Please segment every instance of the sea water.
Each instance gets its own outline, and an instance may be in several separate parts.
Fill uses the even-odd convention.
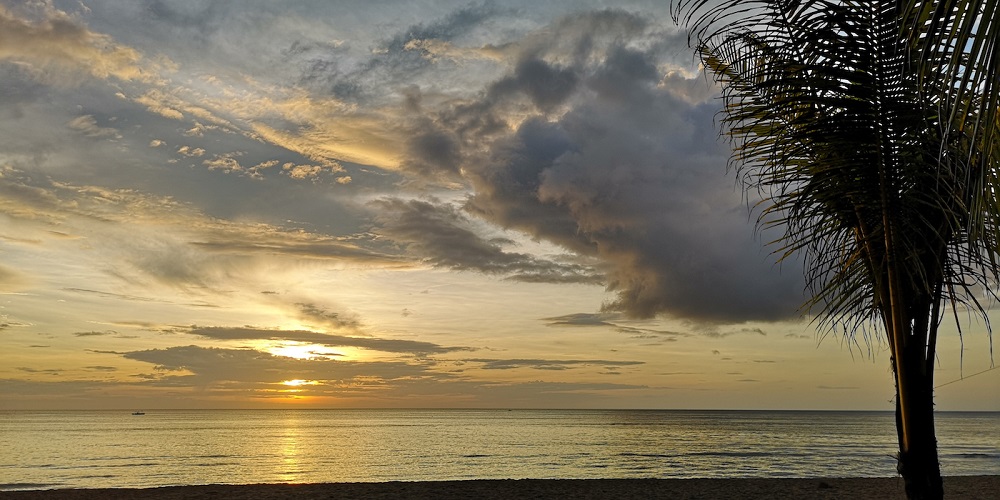
[[[895,474],[896,434],[892,412],[551,410],[162,410],[134,416],[127,411],[0,411],[0,490],[66,488],[134,487],[222,483],[291,483],[541,478],[887,477]],[[938,413],[936,419],[943,475],[1000,475],[1000,413]]]

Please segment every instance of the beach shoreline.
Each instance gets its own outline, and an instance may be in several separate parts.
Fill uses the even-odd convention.
[[[0,498],[14,500],[95,500],[103,498],[165,500],[224,498],[234,500],[383,499],[506,499],[517,498],[550,499],[634,499],[657,498],[684,499],[762,499],[785,498],[836,499],[905,499],[903,480],[898,477],[888,478],[838,478],[780,479],[758,478],[722,479],[526,479],[349,483],[225,485],[221,484],[143,488],[29,490],[21,491],[0,491]],[[996,500],[1000,487],[1000,475],[990,476],[954,476],[945,478],[945,498],[968,500]]]

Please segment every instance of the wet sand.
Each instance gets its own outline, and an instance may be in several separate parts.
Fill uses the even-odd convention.
[[[76,500],[121,499],[177,500],[184,499],[222,500],[415,499],[560,499],[680,499],[697,500],[720,499],[905,499],[902,479],[896,478],[769,479],[616,479],[562,480],[546,479],[363,483],[224,485],[179,486],[142,489],[73,489],[0,492],[0,499],[23,500]],[[960,476],[945,478],[945,498],[959,500],[1000,500],[1000,476]]]

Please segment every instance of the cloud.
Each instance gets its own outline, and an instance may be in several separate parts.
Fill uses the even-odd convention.
[[[0,211],[19,223],[19,235],[34,239],[46,249],[58,245],[51,240],[73,240],[67,236],[89,234],[86,243],[93,251],[78,255],[99,271],[134,285],[146,287],[156,284],[182,289],[220,292],[236,281],[251,285],[268,274],[294,271],[296,267],[322,262],[351,266],[405,267],[411,264],[405,258],[365,247],[365,239],[336,236],[260,223],[210,217],[191,204],[181,203],[169,196],[157,196],[130,189],[113,189],[59,182],[10,167],[0,167]],[[71,286],[77,291],[112,295],[129,300],[150,301],[154,299],[136,294],[118,294]],[[4,286],[25,286],[32,280],[20,272],[11,271]],[[60,228],[58,235],[51,228]]]
[[[375,233],[405,248],[408,254],[417,256],[430,265],[458,270],[468,270],[501,275],[516,281],[558,283],[600,283],[603,278],[590,267],[572,263],[563,263],[542,259],[526,254],[505,251],[500,244],[508,241],[487,240],[481,237],[472,229],[472,225],[466,216],[453,206],[438,202],[392,198],[384,198],[371,202],[377,209]]]
[[[79,337],[84,337],[105,336],[116,335],[119,333],[115,331],[90,331],[86,332],[77,332],[73,333],[74,336]]]
[[[763,336],[767,336],[766,332],[760,328],[738,327],[721,328],[717,325],[698,325],[694,330],[696,334],[711,338],[725,338],[735,335],[746,334]]]
[[[490,90],[495,95],[505,95],[520,93],[526,95],[538,110],[544,112],[550,112],[557,106],[565,102],[572,94],[579,83],[579,78],[573,69],[561,67],[536,58],[526,58],[516,65],[513,75],[505,78],[493,84]]]
[[[338,66],[329,64],[313,66],[303,74],[302,80],[311,82],[322,81],[339,98],[355,101],[368,101],[383,98],[372,92],[379,92],[378,87],[368,84],[375,80],[383,87],[399,87],[422,79],[440,59],[428,56],[433,53],[442,56],[444,47],[448,47],[448,52],[454,54],[459,52],[452,43],[470,35],[489,20],[513,13],[513,9],[504,9],[491,2],[485,2],[478,5],[473,4],[457,9],[437,20],[405,27],[394,35],[377,43],[369,59],[353,71],[344,71]]]
[[[536,359],[466,359],[464,361],[482,364],[482,368],[488,370],[505,370],[523,368],[527,368],[539,370],[567,370],[575,367],[586,366],[618,367],[640,365],[645,363],[638,361],[585,360],[558,360]]]
[[[71,401],[83,407],[93,407],[95,400],[105,409],[108,404],[132,407],[141,399],[162,405],[232,408],[234,404],[245,406],[248,399],[263,402],[277,398],[329,398],[330,403],[343,407],[446,407],[501,407],[576,407],[589,408],[613,405],[611,394],[649,389],[644,385],[598,382],[566,382],[534,381],[521,383],[465,379],[449,374],[430,371],[426,365],[410,365],[399,363],[363,363],[326,360],[305,360],[266,355],[249,350],[213,349],[187,346],[125,353],[126,358],[156,365],[159,369],[151,373],[139,374],[126,381],[106,379],[68,380],[58,377],[47,380],[0,379],[0,393],[16,397],[9,406],[16,409],[18,404],[29,403],[28,407],[49,402],[57,409]],[[297,378],[311,383],[292,387],[282,383]]]
[[[510,61],[507,74],[486,85],[479,96],[432,109],[421,106],[423,117],[407,152],[412,175],[433,179],[458,177],[474,189],[463,208],[468,213],[502,227],[517,230],[605,263],[608,289],[618,294],[605,308],[639,318],[663,314],[705,323],[738,323],[750,320],[771,321],[795,317],[804,298],[801,274],[794,263],[786,264],[787,272],[779,273],[753,236],[746,202],[724,174],[729,151],[718,141],[713,119],[718,107],[707,100],[695,100],[689,82],[679,85],[676,72],[664,79],[664,68],[678,68],[676,48],[680,33],[665,31],[637,15],[614,9],[571,16],[497,49]]]
[[[431,343],[419,341],[384,339],[365,337],[352,337],[300,330],[294,331],[263,329],[247,327],[192,327],[187,331],[194,335],[217,340],[282,340],[323,345],[329,347],[354,347],[376,351],[417,355],[436,354],[451,352],[472,350],[465,347],[446,347]]]
[[[38,369],[31,367],[17,367],[16,370],[27,373],[36,374],[40,374],[59,375],[67,371],[63,369]]]
[[[221,155],[214,155],[213,158],[202,161],[202,164],[206,165],[209,170],[218,170],[228,174],[233,173],[239,173],[244,171],[244,168],[235,157],[241,155],[241,153],[229,153]]]
[[[185,145],[177,148],[177,153],[183,156],[188,157],[200,157],[205,155],[206,151],[205,149],[196,147],[194,148]]]
[[[253,384],[268,383],[272,384],[291,379],[334,381],[350,380],[359,377],[373,377],[389,380],[408,377],[428,376],[427,367],[420,364],[397,362],[356,362],[318,358],[305,360],[283,357],[248,349],[234,349],[206,348],[192,345],[123,353],[123,358],[154,364],[161,375],[156,377],[156,384],[203,386],[225,381],[243,382]]]
[[[566,327],[612,327],[619,333],[628,335],[634,339],[655,339],[667,342],[674,342],[679,337],[689,337],[690,333],[639,327],[637,326],[619,324],[620,320],[624,319],[620,313],[604,313],[579,313],[542,319],[547,322],[547,326]]]
[[[90,31],[76,18],[45,3],[31,2],[15,10],[0,5],[0,60],[11,60],[28,65],[44,79],[68,85],[75,80],[72,75],[85,73],[97,78],[114,77],[123,80],[142,79],[143,74],[140,64],[142,57],[135,49],[115,43],[110,37]]]
[[[122,294],[97,290],[69,287],[64,289],[64,291],[83,294],[91,294],[106,298],[111,298],[128,301],[143,302],[152,302],[157,300],[152,298],[139,296]]]
[[[115,138],[119,139],[122,137],[117,129],[110,127],[102,127],[98,125],[96,119],[91,115],[82,115],[70,121],[66,126],[88,137],[95,138]]]
[[[537,381],[522,383],[475,380],[433,370],[433,366],[426,363],[376,362],[357,362],[317,359],[303,360],[271,355],[248,349],[221,349],[192,346],[125,352],[124,358],[154,364],[157,372],[138,378],[136,385],[169,389],[197,388],[201,397],[215,398],[222,402],[230,394],[264,399],[289,396],[288,389],[281,381],[297,379],[313,382],[295,387],[295,395],[302,397],[332,397],[362,406],[376,402],[381,406],[516,406],[549,407],[554,403],[569,406],[592,405],[602,400],[609,392],[645,389],[643,385],[606,383]],[[576,362],[582,365],[609,366],[624,366],[636,363],[592,360]],[[560,362],[548,362],[548,366],[554,367]]]
[[[87,366],[83,368],[88,371],[103,372],[114,372],[119,371],[118,367],[99,365],[92,366]]]
[[[789,333],[785,335],[785,338],[805,340],[812,340],[816,338],[814,335],[810,335],[793,333]]]
[[[608,321],[615,315],[604,313],[576,313],[567,315],[542,319],[547,322],[547,326],[606,326],[613,327],[618,326]]]
[[[356,316],[342,313],[328,311],[314,304],[304,303],[295,304],[298,311],[300,319],[305,322],[315,325],[322,328],[331,328],[336,330],[343,329],[356,329],[360,327],[360,321]]]

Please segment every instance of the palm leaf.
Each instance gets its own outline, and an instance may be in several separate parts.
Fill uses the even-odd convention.
[[[976,39],[956,42],[970,31],[968,9],[956,9],[965,16],[934,23],[934,12],[948,7],[910,4],[911,14],[904,15],[900,5],[890,2],[729,1],[713,4],[703,0],[676,3],[675,18],[694,27],[691,33],[707,67],[723,85],[725,131],[735,146],[730,164],[747,187],[762,192],[758,225],[785,229],[775,251],[782,258],[804,252],[813,300],[808,304],[823,322],[856,327],[858,316],[879,321],[879,302],[887,299],[881,289],[889,260],[902,260],[906,287],[930,298],[956,290],[953,300],[976,305],[973,288],[995,274],[1000,209],[991,189],[997,175],[995,137],[997,127],[986,124],[984,107],[997,99],[989,94],[957,93],[960,88],[992,89],[995,67],[980,71],[963,70],[947,81],[948,62],[969,61],[969,53],[996,56],[991,44]],[[897,36],[907,26],[922,26],[925,36],[911,39]],[[948,41],[934,45],[924,40],[933,29]],[[892,233],[892,247],[885,247],[885,233]]]

